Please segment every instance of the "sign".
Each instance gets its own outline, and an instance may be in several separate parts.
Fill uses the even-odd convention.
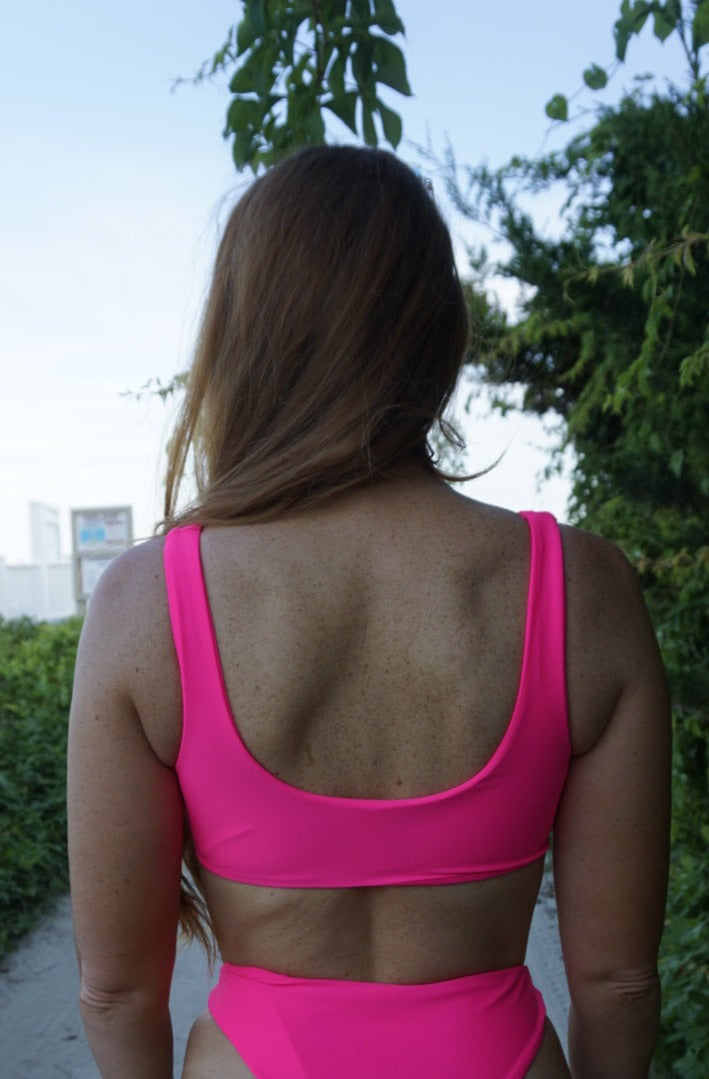
[[[126,549],[132,543],[132,512],[130,506],[109,508],[85,509],[72,511],[72,519],[75,551],[80,555],[98,551],[104,551],[108,548],[119,552]]]
[[[79,609],[84,610],[101,574],[114,558],[130,547],[133,541],[132,510],[130,506],[72,509],[72,537],[74,568],[74,591]]]

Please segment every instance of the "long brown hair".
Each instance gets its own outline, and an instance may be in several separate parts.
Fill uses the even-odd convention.
[[[349,488],[378,479],[408,458],[442,477],[454,479],[436,467],[429,436],[434,422],[457,447],[463,442],[443,418],[464,358],[468,332],[466,306],[456,270],[449,233],[428,191],[412,171],[388,152],[347,147],[315,147],[300,151],[257,179],[235,206],[222,237],[183,404],[169,448],[163,532],[178,523],[224,524],[269,519],[297,506],[313,505]],[[213,956],[208,913],[200,892],[199,868],[187,823],[183,855],[191,877],[183,877],[180,923],[184,935],[200,938]],[[178,510],[178,498],[192,452],[197,493],[186,509]]]
[[[391,154],[379,150],[322,146],[301,150],[256,180],[234,207],[222,237],[183,404],[169,448],[163,529],[188,521],[215,524],[271,518],[292,507],[313,504],[349,487],[381,477],[408,456],[437,472],[428,436],[436,420],[454,443],[458,436],[443,422],[443,413],[454,389],[467,343],[466,306],[456,271],[449,233],[429,193],[413,171]],[[177,511],[179,493],[192,451],[197,494],[186,509]]]

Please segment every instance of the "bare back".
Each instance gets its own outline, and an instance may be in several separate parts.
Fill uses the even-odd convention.
[[[208,532],[202,537],[202,558],[229,699],[241,734],[254,757],[288,784],[323,794],[388,799],[423,795],[455,786],[481,769],[503,736],[515,703],[523,643],[529,544],[525,522],[479,509],[426,481],[352,496],[330,511],[269,526]],[[462,886],[294,890],[269,890],[242,885],[205,874],[205,885],[223,958],[235,964],[264,966],[294,975],[388,981],[430,981],[521,963],[541,868],[538,864],[505,878]]]

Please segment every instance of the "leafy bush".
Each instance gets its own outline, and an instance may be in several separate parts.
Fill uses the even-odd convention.
[[[51,897],[67,890],[68,880],[66,841],[66,736],[74,664],[81,622],[77,617],[58,624],[34,623],[29,619],[7,622],[0,619],[0,956],[4,955],[35,922]]]
[[[707,791],[707,766],[709,734],[705,717],[678,710],[675,716],[673,763],[673,803],[672,854],[666,925],[660,957],[660,968],[663,987],[663,1011],[661,1035],[655,1058],[655,1075],[660,1079],[704,1079],[709,1058],[709,949],[707,942],[707,927],[709,923],[709,886],[706,875],[706,851],[709,840],[709,795]]]

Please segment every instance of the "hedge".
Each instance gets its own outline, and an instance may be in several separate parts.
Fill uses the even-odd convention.
[[[75,618],[58,624],[34,623],[28,619],[9,622],[0,619],[0,957],[8,952],[36,921],[52,897],[66,892],[68,885],[66,838],[66,737],[74,663],[82,620]]]

